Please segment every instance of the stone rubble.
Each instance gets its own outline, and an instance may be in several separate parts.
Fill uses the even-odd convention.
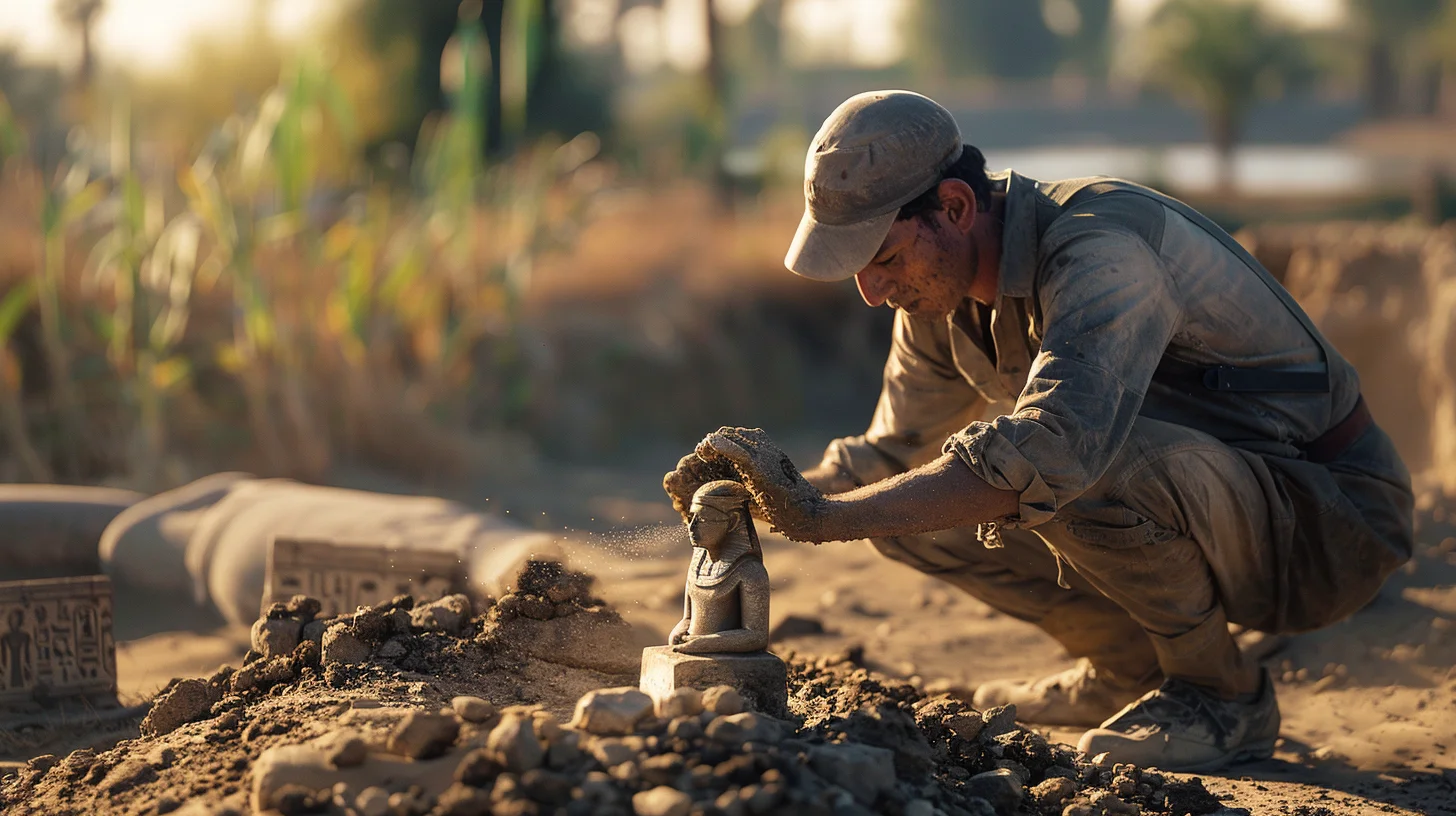
[[[1209,814],[1225,807],[1197,782],[1170,782],[1154,771],[1094,762],[1017,725],[1012,707],[979,712],[949,694],[930,695],[867,671],[858,652],[808,659],[785,653],[790,691],[788,719],[748,709],[731,687],[678,691],[659,701],[632,687],[583,688],[573,707],[557,705],[563,718],[519,696],[461,693],[471,678],[533,676],[501,626],[616,615],[587,594],[590,580],[553,566],[528,569],[517,589],[475,616],[450,617],[470,600],[416,606],[406,597],[320,622],[317,603],[301,597],[269,609],[253,629],[254,649],[242,667],[221,669],[210,678],[176,681],[158,697],[137,741],[124,741],[112,750],[38,759],[0,784],[0,810],[23,815],[53,812],[173,812],[202,816],[250,812],[350,816],[468,816],[475,814],[758,816],[765,814],[888,814],[895,816]],[[369,696],[383,679],[410,693],[388,701]],[[354,651],[336,660],[342,643]],[[293,652],[280,651],[297,634]]]

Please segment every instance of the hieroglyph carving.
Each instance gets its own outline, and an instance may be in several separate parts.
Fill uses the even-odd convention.
[[[261,603],[264,611],[273,603],[286,601],[294,595],[304,594],[321,600],[323,617],[352,612],[359,606],[376,604],[402,594],[410,594],[419,602],[437,599],[460,590],[464,580],[463,568],[457,553],[440,550],[410,550],[371,544],[346,544],[331,541],[274,537],[267,560],[266,591]]]
[[[115,694],[117,688],[111,583],[105,575],[84,577],[0,582],[0,706],[13,702],[99,694]]]

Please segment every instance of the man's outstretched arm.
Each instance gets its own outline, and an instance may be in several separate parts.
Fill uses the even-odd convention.
[[[827,497],[822,512],[819,540],[844,540],[912,535],[987,522],[1016,514],[1020,500],[1017,492],[993,488],[953,454],[944,454],[933,462],[902,474],[847,492]]]
[[[699,457],[729,463],[754,494],[757,504],[774,528],[793,540],[817,542],[915,534],[995,520],[1016,514],[1020,498],[1016,492],[993,488],[954,455],[947,454],[926,465],[889,479],[829,497],[802,476],[786,455],[761,430],[724,428],[706,437],[696,450]]]

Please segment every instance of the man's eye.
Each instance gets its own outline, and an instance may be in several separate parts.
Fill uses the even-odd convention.
[[[891,265],[898,257],[898,252],[886,258],[880,262],[880,265],[887,267]]]

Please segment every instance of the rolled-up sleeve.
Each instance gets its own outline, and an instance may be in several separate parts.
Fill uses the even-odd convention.
[[[865,434],[836,440],[826,450],[825,461],[852,475],[860,485],[876,482],[927,463],[939,456],[948,437],[978,416],[987,404],[977,389],[956,369],[950,345],[949,327],[945,319],[918,319],[897,311],[891,349],[884,370],[882,390],[871,425]]]
[[[1033,527],[1046,521],[1099,480],[1127,438],[1153,374],[1181,318],[1181,306],[1172,282],[1152,248],[1134,233],[1101,228],[1063,238],[1040,262],[1036,294],[1044,332],[1041,348],[1013,412],[989,422],[974,422],[948,439],[943,450],[955,454],[992,486],[1020,494],[1019,515],[999,521],[1009,527]]]

